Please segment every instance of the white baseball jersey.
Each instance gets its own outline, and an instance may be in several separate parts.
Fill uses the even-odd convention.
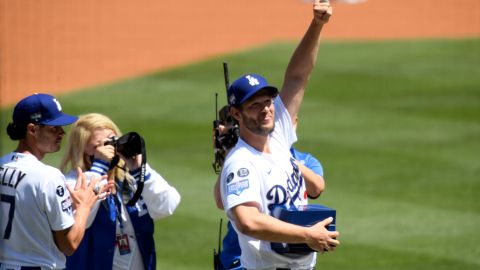
[[[57,247],[54,241],[53,232],[70,228],[74,223],[70,194],[66,188],[63,175],[58,169],[44,164],[31,154],[23,154],[12,152],[0,158],[0,193],[1,197],[0,206],[0,246],[2,250],[0,254],[0,263],[25,266],[38,266],[55,269],[65,267],[66,257]]]
[[[304,181],[294,160],[289,151],[290,147],[296,140],[296,133],[292,126],[290,116],[279,96],[275,100],[275,128],[269,139],[270,154],[259,152],[240,138],[237,144],[230,152],[226,159],[221,176],[221,191],[223,204],[228,217],[231,219],[229,210],[238,205],[248,202],[256,202],[260,207],[259,211],[270,216],[272,208],[279,205],[294,206],[307,204],[307,195]],[[241,260],[242,266],[248,269],[268,269],[279,267],[298,269],[309,269],[316,264],[316,253],[294,259],[281,255],[272,251],[270,242],[256,239],[240,233],[232,222],[238,234],[239,243],[242,251]]]

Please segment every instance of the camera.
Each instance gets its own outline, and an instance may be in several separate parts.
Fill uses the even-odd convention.
[[[227,133],[223,134],[219,134],[217,138],[218,142],[220,145],[224,150],[228,150],[233,147],[237,143],[239,135],[239,129],[237,121],[230,115],[228,108],[228,106],[225,106],[219,110],[219,122],[223,125],[224,125],[227,130]]]
[[[106,145],[111,145],[115,147],[116,152],[122,154],[125,158],[129,158],[134,157],[139,154],[142,154],[142,160],[140,178],[136,184],[136,190],[131,199],[127,202],[127,206],[133,206],[138,200],[141,196],[143,190],[145,174],[146,174],[146,152],[144,139],[136,132],[129,132],[118,138],[117,137],[113,137],[108,141],[103,144]],[[110,163],[110,169],[116,166],[119,160],[119,156],[117,154]]]
[[[130,158],[142,153],[142,143],[143,139],[138,133],[134,132],[129,132],[120,137],[113,137],[108,141],[103,144],[106,145],[113,145],[117,152],[121,154],[126,158]]]
[[[217,139],[224,150],[227,150],[233,147],[237,143],[239,135],[239,129],[238,125],[234,125],[232,126],[226,127],[228,130],[226,134],[219,135]]]

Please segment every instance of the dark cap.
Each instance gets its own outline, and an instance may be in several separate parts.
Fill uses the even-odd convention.
[[[79,117],[69,115],[62,112],[61,104],[53,96],[46,94],[34,94],[27,97],[18,102],[14,109],[13,116],[13,123],[19,125],[26,125],[30,123],[52,126],[65,126],[74,123]]]
[[[278,94],[278,89],[275,87],[268,84],[267,80],[263,77],[259,75],[255,74],[246,74],[237,79],[233,84],[229,87],[227,92],[229,105],[235,107],[240,105],[244,103],[248,99],[261,90],[265,89],[269,90],[269,91],[272,96]]]

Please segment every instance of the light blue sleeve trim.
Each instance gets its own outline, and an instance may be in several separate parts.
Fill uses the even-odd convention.
[[[109,167],[109,163],[105,161],[97,159],[94,159],[92,165],[91,169],[89,171],[96,173],[100,175],[106,175],[108,172]]]

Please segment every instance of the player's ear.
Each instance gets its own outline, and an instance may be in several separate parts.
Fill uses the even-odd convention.
[[[241,118],[241,114],[239,109],[235,107],[231,106],[233,107],[230,107],[230,115],[238,122],[239,122]]]
[[[38,126],[32,123],[29,123],[26,127],[26,134],[35,135],[37,131]]]

